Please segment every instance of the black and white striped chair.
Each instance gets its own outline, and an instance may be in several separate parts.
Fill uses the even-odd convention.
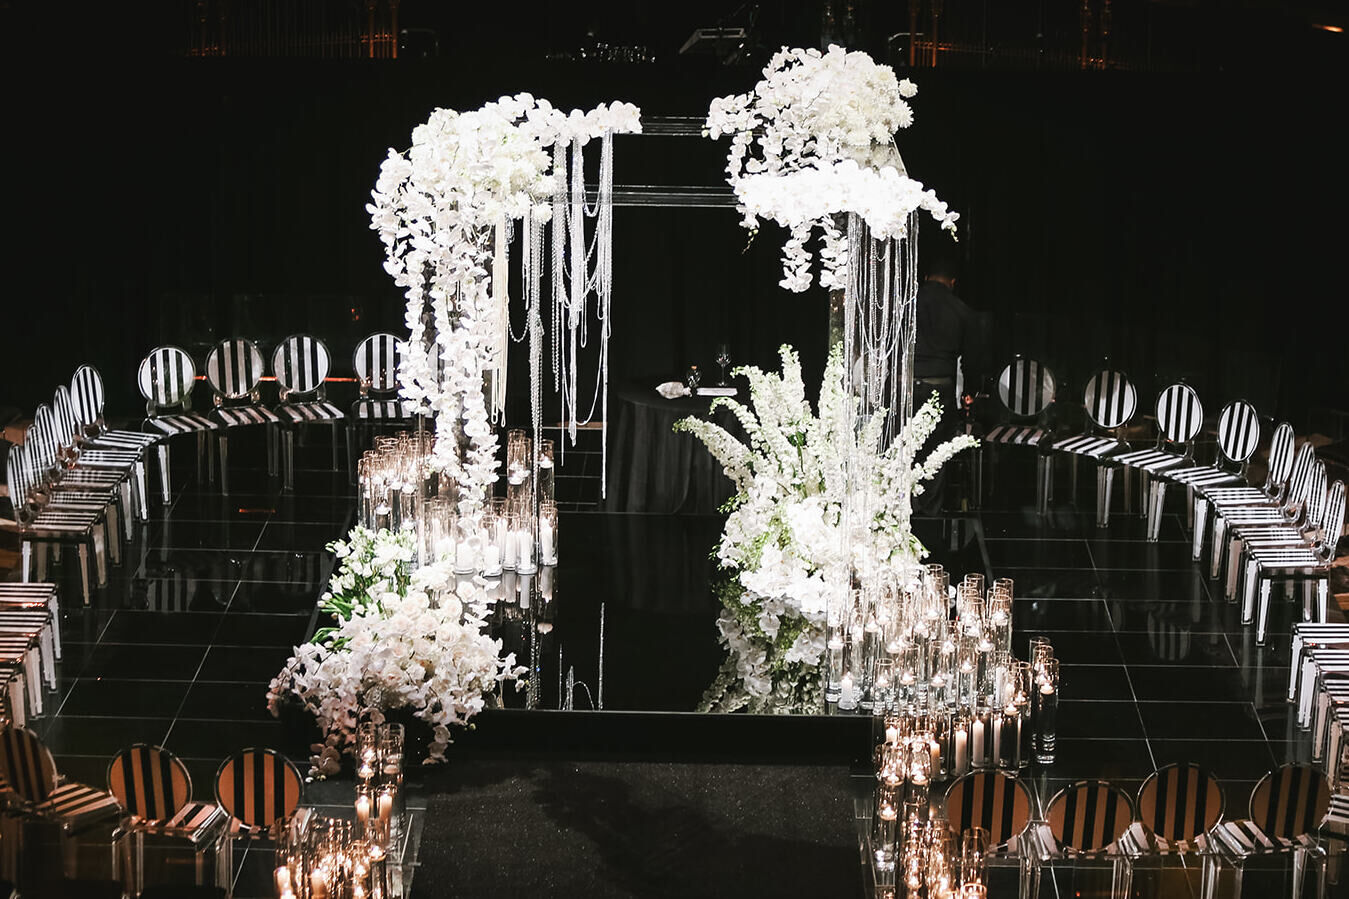
[[[117,834],[121,850],[116,857],[130,876],[127,882],[137,896],[145,889],[146,873],[145,852],[147,837],[156,843],[187,842],[194,853],[194,882],[198,885],[212,883],[218,887],[228,887],[232,874],[232,842],[227,825],[228,816],[217,804],[193,801],[191,777],[185,763],[166,749],[148,744],[136,744],[118,753],[109,764],[107,775],[108,788],[127,813]]]
[[[73,449],[62,445],[56,417],[50,407],[43,404],[35,410],[33,421],[25,435],[26,460],[30,470],[29,495],[50,507],[102,509],[107,552],[114,563],[120,563],[122,538],[129,539],[128,515],[135,503],[130,468],[125,465],[81,466]]]
[[[354,467],[357,454],[354,444],[359,437],[362,448],[369,442],[371,433],[382,425],[402,425],[414,417],[406,403],[398,399],[398,367],[401,359],[403,342],[391,332],[377,332],[366,337],[357,346],[353,354],[353,368],[358,379],[359,396],[350,411],[348,425],[348,462]]]
[[[1131,798],[1122,790],[1104,781],[1088,780],[1068,785],[1052,798],[1046,810],[1045,820],[1054,845],[1045,847],[1049,858],[1109,861],[1113,866],[1111,897],[1127,897],[1131,896],[1132,861],[1121,845],[1121,840],[1133,821],[1134,812]]]
[[[1249,553],[1247,585],[1257,591],[1256,645],[1263,645],[1267,631],[1270,597],[1273,581],[1304,584],[1308,591],[1304,596],[1303,616],[1320,623],[1327,620],[1330,569],[1335,560],[1338,540],[1343,530],[1345,514],[1345,484],[1337,480],[1331,487],[1322,506],[1312,513],[1323,516],[1315,524],[1314,536],[1309,545],[1285,546],[1274,544],[1246,544]],[[1314,599],[1309,592],[1313,587],[1315,591]]]
[[[1237,513],[1249,508],[1280,505],[1289,487],[1295,464],[1295,436],[1292,426],[1285,421],[1276,427],[1271,439],[1266,478],[1260,487],[1243,486],[1208,488],[1197,488],[1212,515],[1210,550],[1210,578],[1219,577],[1227,546],[1227,521],[1224,513]]]
[[[1196,392],[1185,383],[1176,383],[1163,390],[1157,399],[1155,409],[1158,432],[1157,445],[1153,448],[1121,453],[1112,457],[1111,462],[1139,472],[1140,493],[1144,498],[1147,520],[1147,539],[1154,542],[1158,539],[1167,481],[1161,475],[1170,470],[1187,467],[1193,460],[1194,439],[1203,426],[1203,409]]]
[[[1055,399],[1056,383],[1052,372],[1037,361],[1018,356],[1000,372],[997,384],[998,396],[1007,414],[1008,420],[988,430],[976,448],[976,474],[981,480],[983,446],[1009,445],[1028,446],[1037,449],[1049,434],[1038,420]],[[1037,452],[1037,507],[1041,514],[1047,512],[1052,488],[1052,456]],[[977,486],[977,496],[982,494],[982,483]],[[990,461],[996,464],[996,460],[990,456]]]
[[[1076,485],[1077,458],[1084,457],[1097,462],[1097,525],[1108,526],[1116,466],[1109,461],[1109,457],[1130,449],[1118,432],[1132,419],[1137,407],[1137,391],[1122,371],[1106,369],[1094,375],[1088,382],[1084,390],[1083,402],[1089,425],[1085,433],[1057,441],[1051,447],[1056,452],[1068,454],[1073,461],[1073,484]]]
[[[122,816],[122,810],[116,798],[108,792],[80,784],[62,781],[49,750],[31,730],[11,726],[0,731],[0,771],[8,798],[20,813],[27,817],[52,822],[60,826],[65,875],[71,877],[77,876],[75,850],[80,839],[89,838],[111,845],[112,835]]]
[[[158,440],[157,435],[109,428],[104,417],[104,389],[101,377],[95,368],[86,364],[79,367],[72,377],[70,388],[73,415],[83,430],[80,449],[92,462],[96,454],[120,452],[134,454],[137,460],[135,474],[138,493],[138,514],[141,520],[148,518],[147,477],[143,457]]]
[[[1323,495],[1325,488],[1325,464],[1316,460],[1314,447],[1308,441],[1298,452],[1281,502],[1277,504],[1264,503],[1221,509],[1226,532],[1227,576],[1225,584],[1225,596],[1230,601],[1237,600],[1240,584],[1239,577],[1245,544],[1243,533],[1257,538],[1268,536],[1270,527],[1282,531],[1291,526],[1301,526],[1306,520],[1309,504],[1319,502],[1318,491]]]
[[[272,368],[278,384],[280,405],[276,409],[291,427],[283,431],[284,449],[284,485],[288,488],[293,486],[295,430],[314,423],[327,423],[332,427],[332,468],[338,470],[339,429],[344,425],[345,414],[325,398],[325,380],[331,367],[331,355],[322,340],[309,335],[294,335],[285,339],[275,350],[272,359]]]
[[[214,462],[215,446],[208,436],[220,427],[207,416],[191,411],[191,398],[196,376],[195,363],[187,352],[175,346],[161,346],[152,350],[140,363],[137,374],[137,386],[146,401],[146,417],[143,427],[162,436],[156,447],[159,461],[161,496],[166,504],[171,497],[170,474],[170,439],[186,435],[195,435],[197,446],[197,480],[215,482]],[[209,454],[209,465],[202,464]]]
[[[132,519],[146,520],[148,509],[145,500],[143,479],[145,467],[141,452],[133,450],[89,448],[89,443],[81,438],[81,430],[70,413],[71,405],[68,391],[62,386],[57,388],[48,414],[43,406],[38,411],[44,415],[43,426],[55,445],[55,483],[69,489],[72,485],[84,489],[98,489],[100,483],[111,483],[115,478],[120,488],[118,508],[118,529],[124,541],[132,541]]]
[[[1200,561],[1207,524],[1209,504],[1204,491],[1247,486],[1247,463],[1258,447],[1260,432],[1259,418],[1254,406],[1243,400],[1235,400],[1224,406],[1219,417],[1216,434],[1217,454],[1213,464],[1190,466],[1172,469],[1164,474],[1167,479],[1186,488],[1188,506],[1191,510],[1192,538],[1192,559]]]
[[[1225,822],[1214,831],[1217,843],[1234,866],[1236,874],[1233,895],[1240,897],[1245,861],[1257,855],[1293,854],[1293,873],[1292,896],[1301,897],[1307,862],[1316,863],[1318,876],[1317,897],[1325,897],[1325,854],[1317,835],[1330,806],[1331,792],[1327,778],[1314,768],[1300,765],[1285,765],[1267,774],[1258,782],[1251,795],[1248,818]]]
[[[222,341],[209,352],[206,361],[206,376],[214,394],[213,418],[220,427],[218,438],[222,494],[228,494],[228,433],[235,428],[262,425],[266,430],[268,475],[277,475],[278,427],[282,421],[273,411],[261,405],[259,386],[264,373],[264,362],[262,354],[253,342],[242,338],[231,338]]]
[[[32,579],[35,567],[39,581],[45,578],[46,550],[48,546],[72,545],[78,553],[82,593],[85,605],[89,604],[96,576],[98,587],[107,583],[106,557],[104,551],[107,541],[104,518],[106,506],[102,500],[86,504],[51,503],[46,495],[39,492],[30,493],[35,485],[35,471],[27,462],[28,446],[11,446],[7,463],[8,484],[14,519],[0,524],[17,533],[21,542],[21,578],[26,583]],[[92,556],[94,571],[89,570]]]
[[[1041,852],[1036,839],[1031,836],[1037,808],[1034,796],[1024,782],[999,771],[976,771],[962,776],[951,783],[945,795],[944,806],[948,824],[958,835],[973,827],[982,828],[988,835],[989,846],[988,857],[991,862],[1006,860],[1015,861],[1020,871],[1020,899],[1035,899],[1039,890]]]
[[[1199,856],[1202,866],[1200,899],[1213,899],[1217,884],[1221,856],[1211,834],[1223,819],[1225,800],[1221,785],[1207,770],[1193,763],[1176,763],[1159,769],[1149,776],[1140,787],[1135,805],[1139,819],[1130,826],[1121,842],[1126,852],[1135,858],[1146,856],[1170,857]]]
[[[249,748],[240,751],[226,759],[218,769],[215,781],[216,803],[231,816],[231,832],[241,838],[257,839],[270,837],[295,814],[303,795],[303,779],[297,767],[284,756],[274,750],[265,748]]]

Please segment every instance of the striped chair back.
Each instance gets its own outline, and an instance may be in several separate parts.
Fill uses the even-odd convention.
[[[1136,804],[1139,819],[1154,834],[1171,842],[1190,840],[1211,830],[1223,818],[1224,798],[1220,784],[1208,771],[1194,763],[1176,763],[1162,768],[1150,775],[1140,787]]]
[[[1203,409],[1196,392],[1190,386],[1183,383],[1175,383],[1164,389],[1158,397],[1155,409],[1161,439],[1174,444],[1188,444],[1201,429],[1203,421]]]
[[[146,399],[152,413],[160,408],[178,406],[188,399],[195,384],[196,368],[191,356],[185,351],[175,346],[162,346],[154,349],[142,360],[137,372],[137,383],[142,396]]]
[[[1028,360],[1019,355],[999,374],[998,387],[999,397],[1008,410],[1015,416],[1037,416],[1054,400],[1056,387],[1055,380],[1051,372],[1035,360]]]
[[[16,520],[26,504],[32,483],[28,460],[28,448],[22,444],[17,444],[10,447],[6,462],[7,474],[7,485]]]
[[[1251,795],[1249,812],[1250,817],[1267,836],[1276,839],[1294,840],[1302,835],[1316,835],[1330,804],[1331,789],[1326,776],[1315,768],[1290,763],[1268,773],[1258,782]]]
[[[74,415],[72,399],[68,388],[60,384],[55,390],[51,406],[54,420],[56,438],[62,447],[74,446],[81,435],[81,429]]]
[[[1327,493],[1325,508],[1320,527],[1318,550],[1322,558],[1328,563],[1334,561],[1338,541],[1343,532],[1346,507],[1345,485],[1343,481],[1336,480]]]
[[[366,396],[368,392],[387,393],[396,390],[398,386],[397,374],[401,353],[401,342],[393,333],[379,332],[364,338],[357,347],[353,356],[353,368],[359,380],[361,395]]]
[[[128,813],[145,821],[162,822],[170,819],[191,799],[191,780],[186,764],[167,750],[153,745],[138,743],[118,753],[109,764],[107,775],[108,790]]]
[[[27,729],[8,726],[0,734],[0,774],[11,791],[23,802],[33,804],[43,802],[57,788],[58,776],[53,759],[48,749],[34,733]]]
[[[83,428],[101,423],[104,405],[104,390],[101,377],[97,370],[90,365],[84,364],[77,369],[72,378],[70,388],[76,419]]]
[[[1122,790],[1104,781],[1089,780],[1076,783],[1064,788],[1052,799],[1046,814],[1046,821],[1059,845],[1080,852],[1092,852],[1106,849],[1128,829],[1133,819],[1133,805],[1127,794]]]
[[[302,777],[296,766],[283,756],[271,749],[249,748],[236,753],[224,761],[216,773],[215,790],[217,803],[242,824],[255,828],[269,828],[278,821],[289,818],[298,806],[302,793]]]
[[[1225,458],[1234,463],[1244,465],[1254,453],[1258,445],[1260,432],[1259,418],[1253,405],[1243,400],[1236,400],[1227,404],[1220,413],[1217,430],[1217,440],[1219,449]]]
[[[230,338],[222,341],[210,350],[206,360],[206,375],[208,381],[218,396],[231,400],[246,399],[258,386],[264,373],[264,362],[261,352],[252,341],[241,338]]]
[[[1301,517],[1304,505],[1316,475],[1317,463],[1314,446],[1307,441],[1297,452],[1292,471],[1283,498],[1283,505],[1286,515],[1293,521]]]
[[[331,357],[327,347],[322,341],[309,335],[295,335],[285,339],[274,351],[272,359],[272,369],[280,387],[282,400],[290,393],[308,394],[322,389],[331,365]]]
[[[1327,504],[1326,472],[1324,463],[1318,460],[1314,466],[1310,483],[1303,505],[1303,529],[1314,532],[1314,536],[1318,536],[1322,526]]]
[[[47,474],[54,470],[58,463],[58,446],[55,417],[50,407],[44,403],[35,408],[33,421],[25,435],[25,445],[30,450],[29,463],[35,473]]]
[[[990,844],[995,846],[1000,845],[1022,833],[1034,814],[1035,806],[1028,788],[1016,779],[998,771],[978,771],[962,776],[952,783],[946,794],[945,806],[948,822],[959,834],[972,827],[981,827],[988,831]]]
[[[1289,477],[1293,465],[1295,436],[1292,426],[1287,422],[1282,422],[1276,428],[1271,438],[1267,475],[1264,490],[1270,496],[1280,496],[1284,484]]]
[[[1089,380],[1084,391],[1084,405],[1091,420],[1101,429],[1112,430],[1126,424],[1133,416],[1137,407],[1137,392],[1124,373],[1107,369],[1099,372]]]

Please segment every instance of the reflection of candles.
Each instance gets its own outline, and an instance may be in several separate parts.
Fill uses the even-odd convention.
[[[357,772],[360,779],[369,781],[374,775],[374,769],[369,761],[363,761]]]
[[[962,899],[986,899],[987,895],[987,889],[985,885],[976,883],[967,883],[962,887],[961,894]]]
[[[885,731],[885,742],[888,744],[898,744],[899,740],[899,729],[897,725],[889,725]]]
[[[291,874],[288,866],[283,865],[276,868],[274,876],[276,887],[279,894],[292,893],[292,887]]]
[[[356,798],[355,809],[358,822],[364,826],[368,821],[370,813],[370,799],[368,795],[361,794]]]
[[[327,899],[329,893],[328,886],[328,877],[325,869],[320,868],[312,872],[311,877],[311,896],[315,899]]]

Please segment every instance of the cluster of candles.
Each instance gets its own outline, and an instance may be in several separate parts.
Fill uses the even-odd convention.
[[[278,899],[392,899],[401,895],[400,847],[405,827],[403,800],[404,729],[401,724],[362,723],[356,733],[356,787],[353,819],[310,818],[304,834],[292,835],[279,846],[275,882]]]
[[[429,465],[432,441],[429,435],[404,433],[376,439],[376,448],[362,455],[358,468],[360,525],[370,530],[401,529],[416,531],[417,565],[449,561],[457,574],[493,577],[508,571],[531,574],[558,563],[558,514],[555,499],[553,442],[542,438],[535,454],[531,438],[522,430],[510,430],[507,436],[506,496],[493,498],[484,510],[471,516],[459,514],[459,504],[451,484],[441,482]]]
[[[1011,649],[1013,581],[1000,577],[985,592],[983,575],[970,574],[955,588],[940,565],[930,565],[905,589],[855,590],[848,608],[828,624],[826,701],[831,711],[867,713],[886,720],[886,730],[924,736],[931,743],[932,777],[959,776],[973,769],[992,767],[1015,769],[1027,766],[1033,758],[1045,764],[1053,763],[1058,685],[1058,663],[1046,638],[1031,640],[1031,661],[1017,661]]]

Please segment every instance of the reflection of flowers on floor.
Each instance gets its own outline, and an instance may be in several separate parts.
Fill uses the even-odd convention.
[[[813,713],[823,709],[819,670],[825,646],[826,615],[831,595],[853,570],[862,584],[906,581],[926,551],[910,529],[911,501],[946,460],[975,441],[963,436],[938,446],[920,465],[915,458],[941,418],[935,395],[910,421],[887,449],[880,451],[883,414],[854,431],[855,403],[844,394],[842,350],[831,352],[821,390],[817,417],[806,399],[797,355],[783,346],[781,377],[750,367],[735,370],[749,380],[751,408],[724,397],[713,402],[732,410],[749,437],[746,445],[715,424],[691,417],[675,425],[706,443],[737,488],[717,553],[721,574],[715,586],[723,607],[717,626],[729,657],[703,699],[702,710]],[[844,526],[845,496],[853,525]],[[848,496],[850,458],[854,491]]]
[[[447,564],[426,566],[408,573],[413,553],[411,532],[369,531],[356,527],[348,541],[329,544],[340,563],[319,608],[337,618],[337,625],[317,631],[312,640],[298,648],[268,688],[268,705],[275,715],[286,702],[296,702],[314,716],[326,740],[316,751],[311,774],[336,774],[341,754],[354,746],[356,726],[362,720],[382,721],[386,713],[405,709],[432,728],[427,762],[443,761],[453,726],[464,726],[486,706],[502,681],[517,679],[526,669],[516,665],[513,653],[502,656],[502,642],[488,637],[482,612],[487,600],[481,586],[471,581],[456,584]]]

